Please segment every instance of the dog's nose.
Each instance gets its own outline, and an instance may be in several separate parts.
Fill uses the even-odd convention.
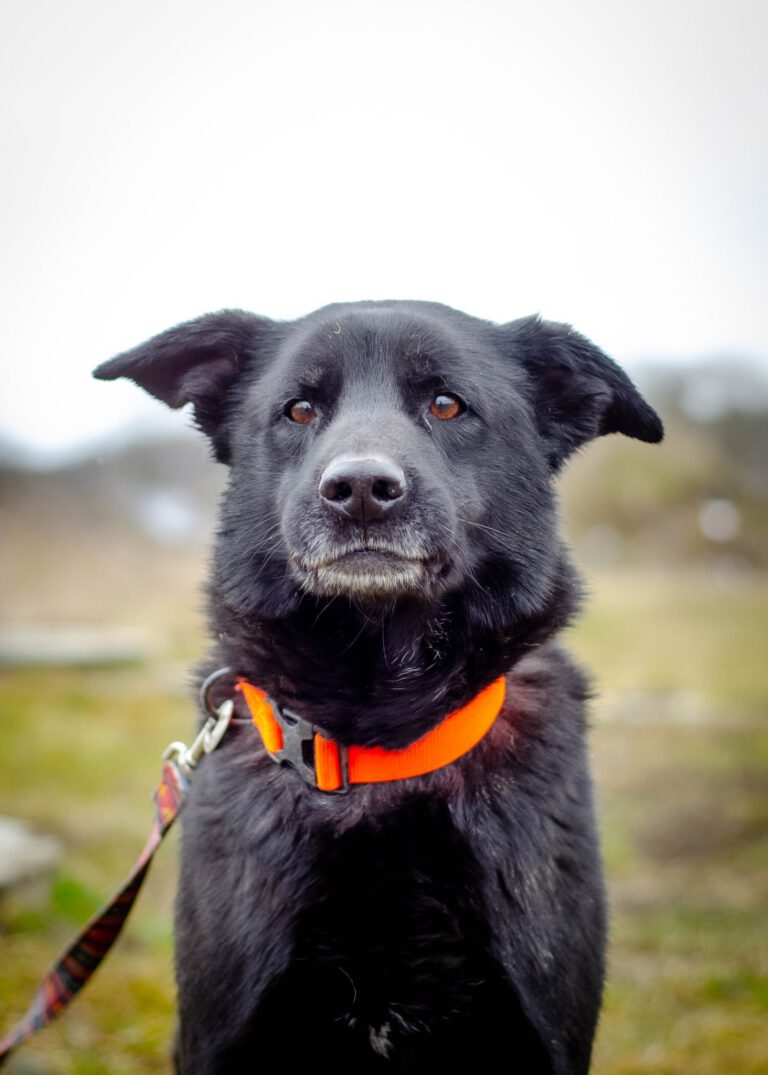
[[[321,498],[329,508],[352,519],[364,522],[389,516],[403,503],[407,486],[404,472],[395,462],[381,457],[355,457],[347,456],[334,459],[325,469],[321,477],[318,490]]]

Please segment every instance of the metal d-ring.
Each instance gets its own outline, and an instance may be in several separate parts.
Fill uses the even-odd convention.
[[[212,688],[219,680],[232,674],[232,669],[229,667],[223,667],[208,675],[200,687],[200,698],[201,704],[207,713],[214,718],[219,718],[219,708],[214,706],[209,696]]]

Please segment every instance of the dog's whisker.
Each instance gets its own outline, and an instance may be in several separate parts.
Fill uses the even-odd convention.
[[[312,624],[312,631],[316,628],[319,621],[323,615],[338,599],[339,595],[335,595],[324,603]]]
[[[460,521],[466,524],[483,530],[487,532],[503,538],[509,541],[509,535],[498,529],[479,522],[475,520],[467,519],[460,516],[456,516]]]
[[[353,979],[349,973],[341,966],[339,965],[336,969],[347,978],[352,988],[353,994],[349,1007],[350,1011],[354,1007],[357,1001],[357,988]]]

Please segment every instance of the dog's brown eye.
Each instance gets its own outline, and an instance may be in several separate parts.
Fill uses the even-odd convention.
[[[299,424],[307,424],[314,420],[317,415],[316,407],[310,401],[304,400],[295,400],[286,405],[285,413],[291,420]]]
[[[452,394],[440,394],[435,396],[430,405],[429,409],[432,415],[442,420],[449,420],[455,418],[465,410],[465,406],[461,400],[456,396]]]

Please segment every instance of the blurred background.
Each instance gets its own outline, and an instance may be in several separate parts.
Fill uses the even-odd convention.
[[[186,670],[204,646],[201,591],[217,496],[224,479],[184,414],[171,414],[129,385],[92,383],[89,371],[100,361],[187,317],[230,305],[290,318],[333,300],[424,297],[500,322],[533,312],[571,322],[627,368],[666,421],[668,436],[660,448],[607,437],[574,460],[562,480],[564,526],[589,583],[590,602],[567,642],[596,678],[592,747],[613,913],[609,982],[594,1066],[597,1075],[764,1075],[768,1070],[768,323],[765,300],[768,157],[767,8],[758,0],[411,1],[137,0],[130,4],[6,0],[0,13],[0,128],[3,137],[0,351],[0,708],[0,1032],[18,1018],[52,957],[120,881],[145,839],[160,752],[193,724]],[[63,1019],[18,1053],[7,1070],[19,1074],[167,1072],[173,1017],[171,912],[176,860],[172,838],[114,955]]]

